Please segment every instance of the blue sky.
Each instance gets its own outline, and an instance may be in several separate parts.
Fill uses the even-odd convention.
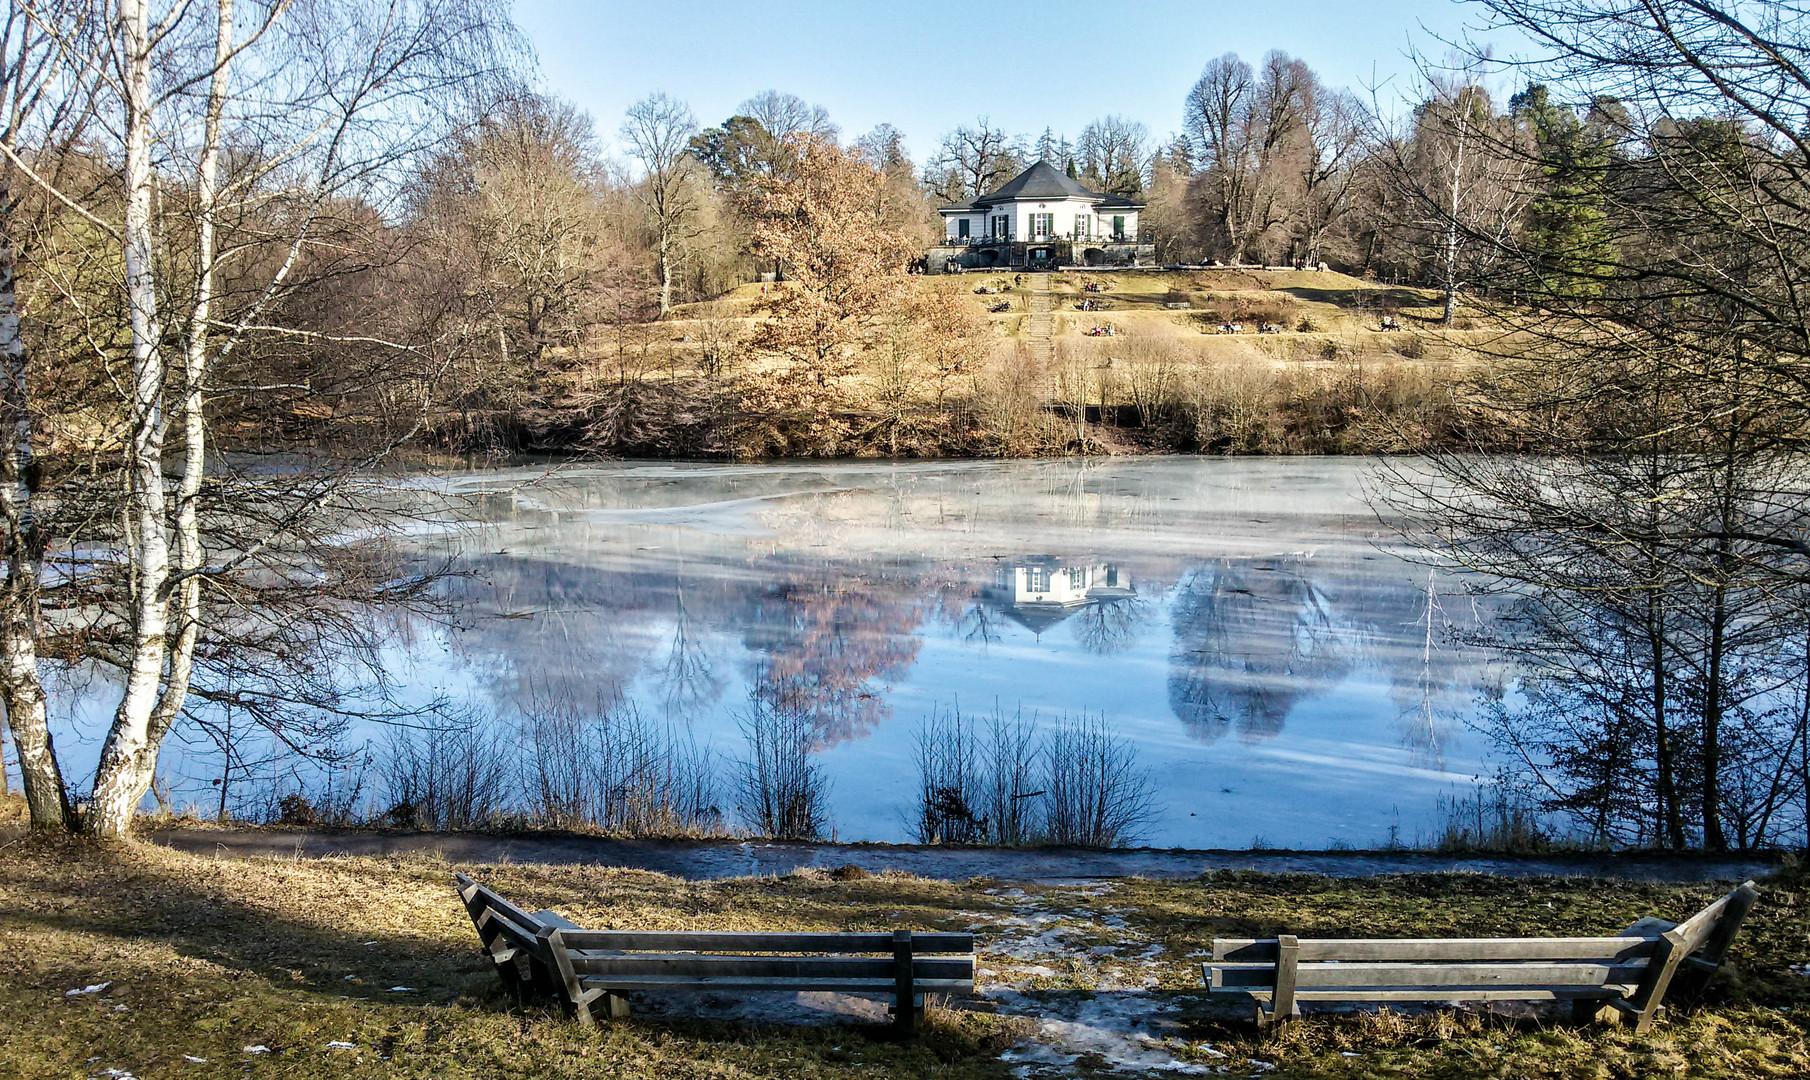
[[[1407,54],[1411,44],[1439,56],[1445,50],[1428,32],[1451,36],[1480,15],[1474,6],[1439,0],[1370,3],[1333,0],[1114,3],[1047,0],[1027,4],[814,2],[739,3],[728,0],[516,0],[516,17],[538,53],[543,87],[591,112],[600,135],[612,142],[625,108],[647,93],[660,89],[689,102],[703,125],[718,124],[752,94],[772,87],[823,105],[851,137],[885,120],[903,129],[914,157],[921,161],[945,131],[983,114],[1014,133],[1036,134],[1048,126],[1073,137],[1092,118],[1117,112],[1145,122],[1158,138],[1180,128],[1182,99],[1208,59],[1233,50],[1252,62],[1274,47],[1304,59],[1329,82],[1365,94],[1364,85],[1393,79],[1386,93],[1415,79]]]

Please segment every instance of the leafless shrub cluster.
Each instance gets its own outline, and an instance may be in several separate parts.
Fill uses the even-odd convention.
[[[821,766],[811,757],[819,735],[810,712],[784,700],[771,701],[752,693],[741,723],[749,757],[739,762],[736,771],[737,809],[743,825],[773,839],[812,840],[822,838],[828,827],[827,795],[828,783]]]
[[[530,712],[522,722],[518,740],[508,726],[492,720],[392,729],[377,751],[383,778],[383,820],[398,827],[454,831],[493,828],[505,825],[594,831],[637,837],[720,835],[724,827],[710,755],[670,725],[652,721],[631,705],[614,705],[597,712],[550,704]]]
[[[524,800],[535,822],[558,828],[596,828],[614,834],[637,836],[682,836],[718,834],[723,826],[710,754],[671,725],[653,721],[631,704],[618,704],[592,716],[567,708],[549,708],[530,714],[523,723],[528,756],[523,781]]]
[[[1104,715],[1084,715],[1075,719],[1065,719],[1046,733],[1042,749],[1044,769],[1043,838],[1048,843],[1092,847],[1115,847],[1131,845],[1155,815],[1155,797],[1148,774],[1137,765],[1134,748],[1111,729]]]
[[[931,713],[918,731],[915,758],[919,772],[919,797],[912,822],[919,842],[935,844],[990,843],[1004,845],[1043,843],[1110,848],[1134,844],[1157,810],[1152,784],[1129,742],[1113,732],[1104,715],[1062,719],[1044,728],[1021,711],[1008,715],[998,709],[979,720],[956,709]]]
[[[453,831],[482,829],[496,826],[510,808],[514,791],[515,749],[494,726],[473,723],[448,727],[394,728],[385,739],[382,754],[390,819],[401,827]]]

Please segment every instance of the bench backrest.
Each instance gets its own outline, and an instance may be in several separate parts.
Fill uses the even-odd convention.
[[[1292,1008],[1295,990],[1346,988],[1501,989],[1510,997],[1513,988],[1547,988],[1575,993],[1595,988],[1611,990],[1647,1023],[1682,966],[1698,979],[1706,979],[1720,963],[1759,891],[1751,880],[1677,925],[1647,918],[1617,937],[1394,939],[1215,939],[1207,976],[1210,990],[1271,990],[1283,1016]]]
[[[459,872],[455,877],[455,884],[486,948],[496,952],[495,940],[500,937],[517,949],[534,952],[539,948],[538,943],[547,929],[555,924],[523,910],[492,890]]]
[[[894,933],[679,931],[630,931],[571,929],[561,935],[567,948],[582,951],[735,953],[756,954],[828,954],[833,955],[892,954],[895,944]],[[973,952],[973,935],[964,933],[914,932],[908,937],[913,954],[956,954]]]

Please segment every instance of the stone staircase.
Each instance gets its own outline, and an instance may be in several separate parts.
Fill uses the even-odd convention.
[[[1053,357],[1052,334],[1053,330],[1052,297],[1049,291],[1050,275],[1046,273],[1031,274],[1031,294],[1029,300],[1029,313],[1025,325],[1031,360],[1040,365],[1047,364]]]

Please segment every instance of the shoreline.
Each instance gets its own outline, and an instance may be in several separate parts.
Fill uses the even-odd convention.
[[[1507,878],[1568,877],[1654,882],[1737,881],[1773,872],[1782,853],[1556,853],[1547,855],[1443,854],[1430,852],[1188,849],[1116,849],[947,847],[877,843],[825,843],[740,840],[634,840],[566,833],[530,834],[446,833],[204,826],[149,828],[139,834],[145,841],[192,854],[238,859],[262,857],[318,858],[429,854],[464,863],[512,862],[551,865],[593,865],[646,870],[695,881],[742,877],[781,877],[805,870],[831,870],[851,864],[873,874],[895,871],[935,880],[958,881],[980,878],[1046,883],[1134,877],[1185,881],[1216,870],[1352,878],[1398,874],[1465,873]]]

